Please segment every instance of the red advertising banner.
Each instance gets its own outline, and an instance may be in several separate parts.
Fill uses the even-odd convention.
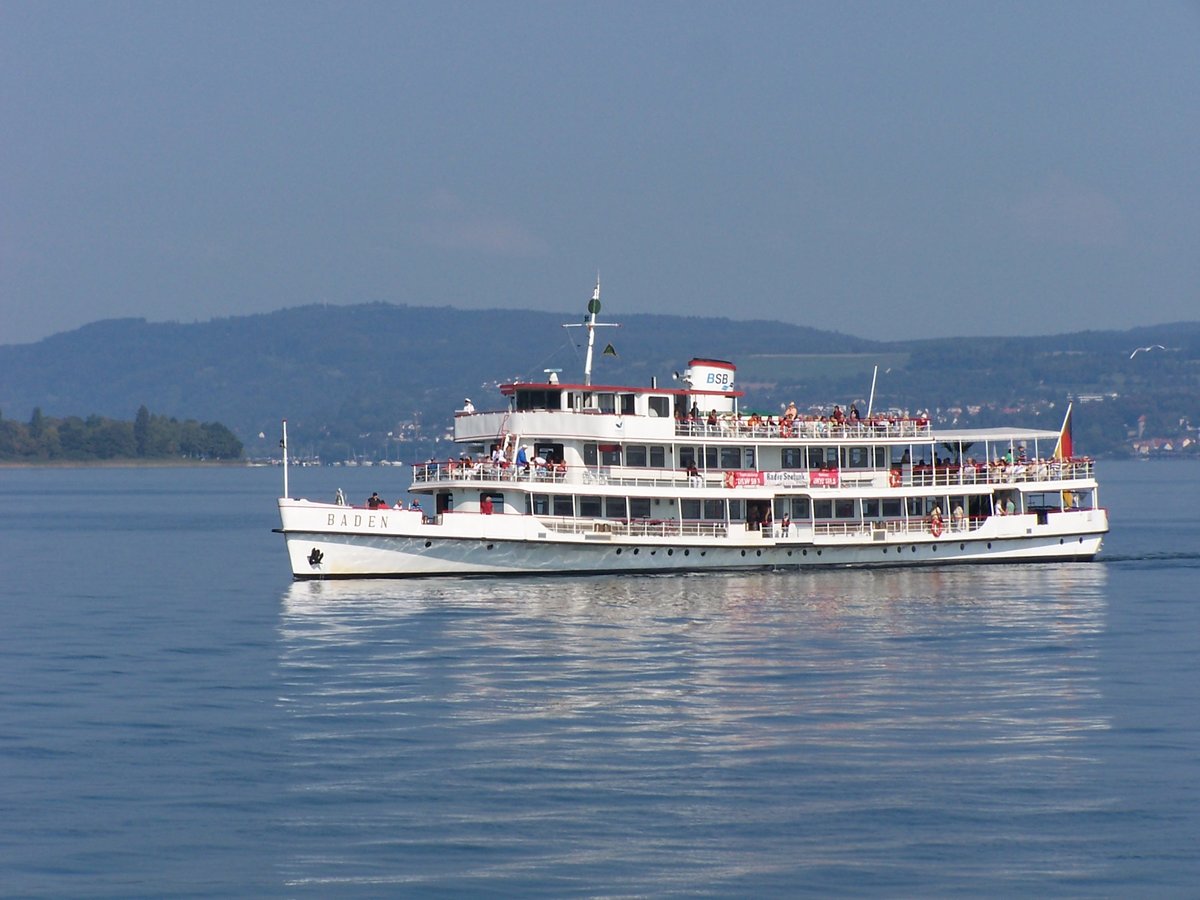
[[[828,487],[835,488],[839,486],[839,470],[835,469],[810,470],[810,485],[813,487]]]
[[[765,483],[764,477],[764,473],[759,471],[726,471],[724,474],[724,485],[728,488],[749,487],[760,486]]]

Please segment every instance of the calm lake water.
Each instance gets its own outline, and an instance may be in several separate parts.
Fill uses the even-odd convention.
[[[1188,464],[1102,463],[1102,498],[1114,522],[1102,563],[791,574],[292,584],[276,522],[279,470],[0,470],[0,895],[36,897],[383,896],[1197,896],[1200,873],[1200,469]],[[295,496],[399,494],[400,470],[293,470]]]

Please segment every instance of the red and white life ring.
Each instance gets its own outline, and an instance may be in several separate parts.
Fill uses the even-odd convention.
[[[929,530],[932,536],[936,538],[941,536],[943,528],[941,519],[936,517],[931,519],[929,527]]]
[[[889,474],[889,485],[894,488],[902,486],[902,475],[901,471],[897,469],[892,469]]]

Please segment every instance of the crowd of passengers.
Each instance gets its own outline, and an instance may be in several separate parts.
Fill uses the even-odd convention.
[[[677,418],[677,424],[688,427],[693,432],[703,427],[710,433],[733,434],[750,434],[785,437],[797,435],[822,436],[843,434],[864,427],[894,431],[907,422],[917,429],[925,429],[929,424],[929,417],[924,415],[912,416],[888,413],[863,417],[856,404],[852,403],[847,411],[835,404],[831,413],[820,415],[800,415],[794,401],[790,402],[781,416],[737,413],[719,413],[714,409],[704,415],[695,403],[686,416],[681,413]]]

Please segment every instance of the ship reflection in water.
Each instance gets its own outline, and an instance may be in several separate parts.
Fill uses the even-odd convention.
[[[679,577],[293,583],[283,597],[279,622],[287,771],[302,811],[284,825],[293,855],[282,865],[290,884],[383,885],[524,893],[552,883],[568,894],[615,886],[628,893],[858,888],[960,890],[985,877],[990,891],[1020,890],[1055,871],[1086,880],[1098,871],[1108,850],[1077,835],[1112,801],[1097,774],[1096,736],[1108,730],[1095,666],[1106,613],[1104,564],[1042,565]]]

